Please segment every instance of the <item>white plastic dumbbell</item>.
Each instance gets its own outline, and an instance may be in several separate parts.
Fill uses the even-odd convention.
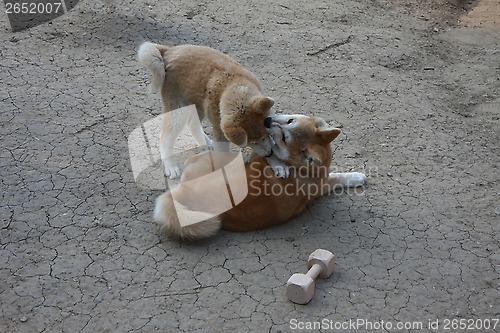
[[[323,249],[317,249],[309,256],[308,263],[308,267],[309,271],[305,274],[297,273],[292,275],[287,282],[287,296],[290,301],[299,304],[307,304],[313,298],[315,287],[315,280],[317,277],[324,278],[328,278],[333,272],[335,257],[331,252]]]

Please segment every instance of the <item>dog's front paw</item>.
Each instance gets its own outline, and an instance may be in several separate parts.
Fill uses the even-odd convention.
[[[284,165],[273,165],[272,168],[277,178],[288,178],[290,174],[290,171],[288,166]]]
[[[181,171],[179,167],[174,163],[176,162],[166,161],[164,163],[164,172],[165,176],[171,178],[169,179],[174,179],[180,177],[181,173]]]
[[[361,186],[365,184],[366,178],[367,178],[365,174],[358,172],[350,172],[352,173],[348,173],[347,183],[346,186],[353,187]]]
[[[272,169],[276,177],[281,178],[288,178],[290,174],[290,172],[289,168],[283,161],[279,159],[274,155],[271,155],[273,156],[267,158],[267,161],[269,165]]]
[[[364,185],[367,178],[365,174],[358,172],[350,172],[346,173],[330,173],[329,177],[334,177],[338,179],[340,184],[345,187],[356,187]]]

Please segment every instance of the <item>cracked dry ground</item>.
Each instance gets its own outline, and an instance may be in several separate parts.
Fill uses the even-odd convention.
[[[115,10],[100,2],[82,1],[67,15],[27,31],[10,33],[6,16],[1,14],[0,83],[1,185],[0,274],[0,332],[194,332],[291,331],[290,321],[344,321],[361,318],[373,321],[427,322],[431,320],[500,318],[499,148],[500,72],[499,30],[459,27],[456,11],[444,0],[441,8],[403,6],[411,1],[257,1],[253,2],[137,1],[117,1]],[[341,170],[364,170],[370,177],[363,195],[326,196],[316,201],[303,215],[279,227],[247,234],[221,233],[216,238],[193,244],[162,238],[151,218],[154,199],[160,192],[141,189],[132,180],[126,137],[135,127],[159,114],[160,98],[147,95],[148,75],[135,61],[136,48],[143,39],[171,44],[192,43],[211,46],[230,54],[255,72],[276,102],[276,112],[316,114],[343,128],[343,135],[335,143],[335,167]],[[316,247],[329,249],[338,257],[333,277],[318,282],[314,298],[308,306],[293,305],[286,298],[284,285],[291,274],[305,271],[306,258]]]

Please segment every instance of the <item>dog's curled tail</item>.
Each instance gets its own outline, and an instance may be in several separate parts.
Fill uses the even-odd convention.
[[[151,92],[155,93],[159,91],[163,85],[165,77],[165,63],[162,54],[169,48],[161,45],[148,42],[143,42],[140,46],[138,50],[138,59],[139,63],[145,67],[150,71],[152,75],[151,82]]]
[[[197,223],[185,226],[181,226],[174,203],[171,193],[168,191],[158,197],[156,200],[154,212],[154,219],[160,226],[162,232],[171,237],[183,239],[199,239],[211,237],[219,231],[221,227],[221,222],[218,216],[209,218]],[[198,212],[190,212],[195,216]]]

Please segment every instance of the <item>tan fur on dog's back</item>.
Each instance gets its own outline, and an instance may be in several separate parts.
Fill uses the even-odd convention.
[[[166,68],[165,69],[166,73],[162,91],[162,96],[173,97],[176,99],[187,99],[184,103],[191,104],[196,104],[201,110],[207,96],[210,102],[215,102],[218,104],[221,96],[227,86],[234,83],[249,84],[256,87],[256,90],[261,90],[260,84],[255,76],[250,72],[242,67],[230,57],[220,52],[204,46],[184,45],[169,47],[156,44],[153,44],[158,50],[161,55]],[[227,79],[231,77],[235,78],[237,82]]]
[[[256,76],[227,55],[208,47],[191,45],[167,46],[145,42],[140,47],[138,53],[138,61],[152,73],[151,86],[152,93],[161,90],[164,113],[185,106],[195,104],[201,120],[207,117],[212,124],[214,131],[213,135],[216,141],[222,141],[226,139],[240,146],[244,146],[249,142],[257,141],[267,136],[263,123],[273,104],[273,100],[263,95],[261,86]]]
[[[294,140],[289,144],[290,156],[289,165],[294,168],[289,178],[285,179],[276,177],[274,172],[267,163],[265,158],[254,155],[245,167],[249,193],[242,202],[215,218],[181,228],[176,214],[171,193],[167,191],[157,199],[155,211],[155,221],[159,223],[163,231],[170,236],[181,238],[205,238],[213,235],[221,228],[233,231],[248,231],[260,229],[283,223],[304,211],[308,204],[318,197],[329,191],[335,184],[336,180],[328,176],[332,155],[331,142],[341,131],[335,128],[318,127],[317,117],[304,117],[293,132]],[[196,156],[187,162],[187,166],[180,184],[174,189],[176,197],[189,197],[191,189],[182,185],[182,180],[190,180],[205,174],[201,171],[200,162],[209,157],[206,153]],[[265,186],[272,187],[287,188],[292,194],[284,192],[278,195],[264,195]],[[196,192],[206,192],[210,197],[210,191],[214,186],[210,177]],[[315,186],[320,190],[314,194],[299,191],[297,187],[310,187]],[[311,164],[304,154],[306,150],[316,158],[316,164]],[[299,172],[299,168],[305,168]]]

